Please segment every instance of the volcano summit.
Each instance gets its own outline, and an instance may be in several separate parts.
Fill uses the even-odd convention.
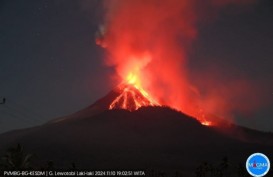
[[[118,94],[119,92],[119,96],[117,96],[117,98],[113,100],[114,101],[110,104],[109,109],[126,109],[130,111],[134,111],[143,106],[153,106],[158,105],[156,102],[148,98],[148,94],[142,90],[139,90],[136,86],[129,84],[122,84],[115,89]]]

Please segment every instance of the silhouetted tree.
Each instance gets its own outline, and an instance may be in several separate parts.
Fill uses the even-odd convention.
[[[16,147],[12,147],[7,150],[5,154],[1,159],[1,168],[7,170],[23,170],[30,169],[30,162],[33,156],[32,154],[28,154],[24,153],[22,146],[19,143]]]

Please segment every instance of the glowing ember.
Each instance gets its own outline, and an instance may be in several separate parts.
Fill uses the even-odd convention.
[[[201,122],[202,125],[208,126],[212,126],[212,122],[204,120],[204,121]]]
[[[198,120],[202,125],[207,126],[212,126],[214,125],[212,121],[208,121],[210,120],[206,114],[203,109],[196,109],[196,111],[192,111],[194,112],[189,116],[192,116]]]

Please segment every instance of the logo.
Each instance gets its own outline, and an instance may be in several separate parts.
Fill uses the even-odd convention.
[[[261,177],[267,174],[270,168],[270,162],[267,156],[261,153],[255,153],[251,155],[250,155],[247,160],[246,163],[246,168],[249,174],[255,177]]]

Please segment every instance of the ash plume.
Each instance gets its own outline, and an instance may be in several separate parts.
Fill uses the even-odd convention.
[[[198,24],[217,20],[217,14],[226,7],[231,6],[242,6],[254,4],[256,2],[252,0],[183,0],[124,0],[104,0],[105,10],[105,19],[98,32],[96,42],[109,52],[110,56],[105,59],[106,64],[114,68],[122,83],[130,75],[136,75],[138,79],[138,84],[142,86],[154,99],[162,105],[167,105],[199,119],[210,119],[205,113],[231,117],[233,112],[249,108],[242,108],[241,104],[233,104],[233,100],[240,95],[240,99],[249,98],[249,102],[255,102],[257,98],[250,96],[253,91],[251,84],[244,80],[234,80],[227,84],[224,80],[220,81],[207,78],[199,72],[193,74],[199,76],[201,80],[208,80],[209,84],[203,84],[204,87],[200,87],[200,84],[194,84],[189,78],[189,67],[186,65],[189,59],[188,52],[192,43],[198,40]],[[222,91],[214,91],[217,87]],[[248,107],[247,103],[242,107]],[[256,106],[250,105],[251,109]],[[226,86],[226,89],[221,89]]]

